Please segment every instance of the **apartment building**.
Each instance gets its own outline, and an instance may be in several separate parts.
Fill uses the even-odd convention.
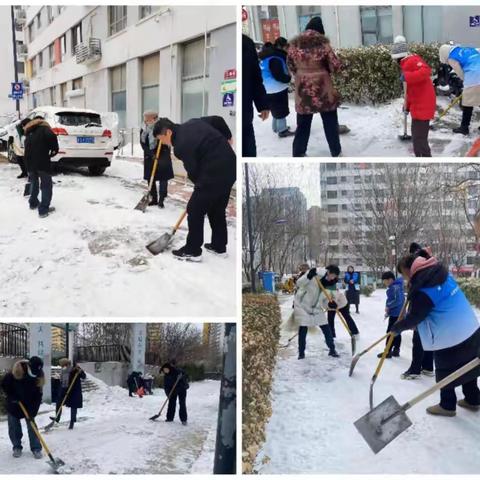
[[[2,73],[0,76],[0,126],[1,126],[17,118],[16,107],[16,101],[8,97],[11,92],[11,83],[15,81],[14,70],[14,54],[12,28],[15,27],[16,47],[17,54],[16,59],[19,81],[23,81],[25,68],[26,46],[24,42],[24,36],[23,29],[25,21],[25,11],[23,6],[0,6],[0,64],[2,67]],[[26,108],[26,102],[20,99],[20,112],[23,113]],[[12,10],[13,8],[14,21],[12,26]]]
[[[279,36],[291,38],[304,30],[309,20],[315,16],[320,16],[323,20],[325,31],[335,48],[349,48],[377,44],[391,44],[396,35],[404,35],[409,42],[420,42],[424,43],[452,41],[480,46],[480,26],[478,20],[480,13],[480,5],[457,6],[435,5],[382,6],[366,5],[335,6],[307,5],[299,6],[284,5],[280,6],[246,6],[247,18],[244,22],[244,30],[257,42],[271,41]]]
[[[94,109],[100,112],[112,111],[118,113],[120,129],[138,127],[143,111],[153,109],[175,121],[181,121],[204,115],[223,115],[233,132],[235,121],[235,102],[224,102],[225,78],[236,79],[236,28],[235,6],[39,6],[26,7],[26,42],[28,46],[27,75],[30,83],[29,108],[45,105],[69,106]]]

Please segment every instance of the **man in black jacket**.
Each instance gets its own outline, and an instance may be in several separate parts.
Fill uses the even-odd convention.
[[[203,119],[192,119],[182,124],[176,124],[167,118],[160,118],[156,123],[153,130],[154,136],[164,144],[173,147],[175,156],[183,162],[189,178],[194,184],[194,190],[187,206],[189,230],[185,246],[172,252],[177,258],[184,260],[200,261],[204,239],[204,219],[207,214],[212,231],[211,243],[204,245],[207,250],[218,255],[225,256],[228,237],[226,219],[226,208],[228,204],[231,189],[236,179],[236,156],[225,136]]]
[[[43,367],[43,361],[38,357],[34,356],[27,360],[21,360],[16,362],[13,367],[11,372],[7,373],[2,382],[1,387],[6,395],[6,406],[8,421],[9,437],[13,446],[13,455],[16,459],[22,455],[22,438],[23,434],[20,420],[25,417],[18,403],[21,402],[29,414],[30,418],[34,419],[38,412],[42,401],[44,378]],[[29,422],[27,420],[27,427],[31,451],[36,459],[42,458],[42,447]]]
[[[24,160],[28,171],[31,184],[31,192],[29,201],[30,209],[34,210],[37,209],[41,218],[47,217],[55,209],[50,206],[52,195],[52,191],[53,185],[52,178],[51,157],[55,156],[59,150],[58,140],[56,135],[51,129],[49,124],[41,117],[35,117],[33,120],[26,124],[24,128],[26,137],[25,144]],[[41,201],[39,202],[38,198],[39,190],[41,190]]]
[[[164,375],[164,390],[169,400],[167,412],[166,422],[173,422],[175,416],[177,397],[179,401],[179,415],[182,425],[186,426],[188,417],[187,414],[186,401],[187,391],[189,387],[188,377],[185,371],[175,366],[173,362],[168,362],[161,366],[161,371]]]
[[[260,69],[258,56],[255,47],[254,43],[247,35],[242,35],[242,152],[244,157],[256,157],[257,154],[256,147],[255,135],[253,127],[254,103],[257,110],[260,114],[260,118],[264,121],[268,119],[269,113],[268,101],[266,91],[264,86]]]

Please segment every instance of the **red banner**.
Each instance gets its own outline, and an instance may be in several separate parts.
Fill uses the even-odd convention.
[[[280,28],[278,19],[265,19],[261,20],[263,40],[265,44],[265,42],[274,42],[280,35]]]

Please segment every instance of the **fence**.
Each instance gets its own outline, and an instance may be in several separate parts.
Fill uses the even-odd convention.
[[[0,323],[0,356],[7,357],[26,357],[28,354],[28,330],[24,327],[12,324]]]
[[[130,358],[131,348],[125,345],[100,345],[98,346],[80,346],[76,348],[76,358],[77,362],[106,362],[111,361],[130,362]]]

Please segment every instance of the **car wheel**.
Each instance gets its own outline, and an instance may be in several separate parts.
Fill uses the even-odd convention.
[[[7,153],[9,163],[18,163],[18,159],[16,155],[14,150],[14,146],[13,142],[9,142],[8,144]]]
[[[93,176],[99,176],[103,174],[105,172],[106,168],[106,167],[93,166],[89,166],[88,169],[89,169],[89,173]]]

